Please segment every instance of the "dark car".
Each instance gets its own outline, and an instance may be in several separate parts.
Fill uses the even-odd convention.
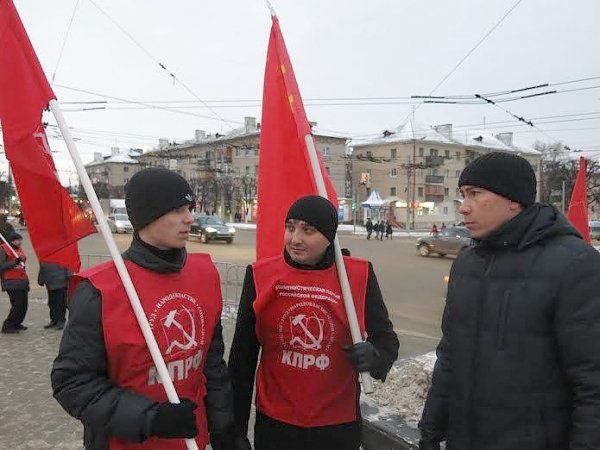
[[[441,256],[444,256],[448,254],[456,255],[462,250],[470,245],[471,241],[470,233],[468,229],[464,227],[448,227],[435,235],[419,238],[416,244],[418,251],[421,256],[428,256],[433,253],[436,253]]]
[[[190,236],[197,237],[204,243],[215,240],[223,240],[229,244],[232,243],[235,235],[235,228],[228,226],[221,218],[214,216],[199,216],[191,226]]]

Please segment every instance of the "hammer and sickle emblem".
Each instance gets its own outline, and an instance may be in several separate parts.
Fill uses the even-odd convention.
[[[192,314],[187,308],[181,308],[189,315],[191,326],[191,335],[186,331],[183,325],[176,320],[177,309],[170,311],[164,320],[163,325],[166,330],[174,326],[181,331],[187,342],[183,343],[180,342],[176,339],[172,340],[167,349],[165,354],[170,354],[174,347],[183,350],[187,350],[197,345],[195,338],[195,322]]]
[[[300,327],[304,333],[305,341],[299,335],[294,335],[290,341],[290,345],[298,344],[304,349],[317,350],[321,348],[321,344],[323,340],[323,327],[324,321],[318,317],[313,312],[313,315],[308,317],[304,314],[299,314],[290,319],[291,323],[292,334],[294,334],[294,328]],[[315,321],[318,326],[318,337],[308,327],[309,321]]]

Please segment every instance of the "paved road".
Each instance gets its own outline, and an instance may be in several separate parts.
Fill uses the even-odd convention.
[[[27,233],[23,230],[25,250],[29,256],[27,269],[32,281],[29,311],[25,322],[30,328],[25,332],[15,335],[0,335],[0,446],[0,450],[81,449],[81,424],[67,415],[52,398],[49,380],[49,372],[60,341],[60,332],[53,330],[43,330],[42,326],[49,321],[45,290],[35,284],[39,266],[29,245]],[[351,235],[341,235],[341,243],[355,255],[372,260],[394,324],[401,338],[401,357],[423,353],[435,347],[439,333],[439,322],[443,305],[444,277],[452,263],[450,258],[422,258],[416,255],[413,238],[378,242]],[[254,260],[255,231],[239,231],[235,243],[231,245],[216,243],[207,245],[190,241],[189,251],[210,253],[215,261],[225,261],[243,265]],[[84,255],[93,254],[106,255],[108,251],[99,234],[81,240],[80,246],[84,264],[98,260]],[[224,322],[226,346],[230,346],[234,319],[225,317]],[[4,319],[8,310],[8,299],[5,293],[0,293],[0,318]],[[131,235],[116,235],[118,248],[125,249],[131,240]]]

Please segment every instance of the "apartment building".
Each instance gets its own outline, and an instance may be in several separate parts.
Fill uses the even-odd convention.
[[[95,152],[93,161],[85,165],[85,169],[94,187],[99,198],[122,198],[124,194],[124,185],[128,182],[132,175],[138,171],[140,167],[138,159],[143,152],[140,150],[132,150],[122,151],[117,147],[112,147],[110,155],[104,156],[99,152]]]
[[[260,148],[260,125],[254,117],[245,117],[243,126],[232,130],[225,134],[208,134],[201,130],[196,130],[195,139],[181,143],[174,143],[160,139],[158,148],[145,153],[139,157],[140,167],[167,167],[178,172],[190,182],[198,199],[200,210],[210,213],[214,212],[228,220],[234,220],[237,212],[242,220],[255,220],[259,201],[257,197],[257,185]],[[347,192],[346,147],[347,137],[321,132],[313,122],[312,128],[318,148],[322,153],[326,169],[340,198]]]
[[[370,139],[354,140],[349,144],[351,183],[353,196],[359,203],[364,201],[375,188],[384,200],[386,206],[380,210],[363,209],[362,219],[372,215],[395,220],[399,226],[411,229],[428,229],[434,224],[451,224],[463,221],[459,211],[461,200],[457,185],[461,171],[469,162],[481,154],[492,151],[500,151],[516,153],[524,157],[531,163],[540,179],[541,154],[533,148],[516,144],[510,132],[493,135],[484,131],[459,129],[455,130],[451,124],[430,126],[410,120],[393,130],[386,130],[379,136]]]

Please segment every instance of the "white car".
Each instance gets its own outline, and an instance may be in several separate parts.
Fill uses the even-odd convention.
[[[127,214],[111,214],[107,217],[107,221],[109,225],[110,230],[114,233],[122,233],[133,232],[133,228]]]

